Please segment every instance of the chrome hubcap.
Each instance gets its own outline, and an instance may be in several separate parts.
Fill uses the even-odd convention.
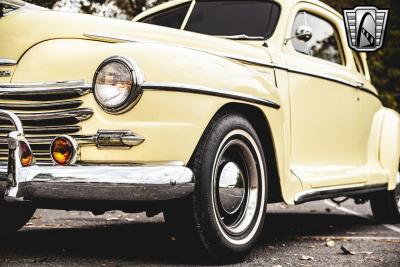
[[[245,181],[242,173],[240,169],[236,163],[232,162],[228,162],[223,165],[221,173],[219,179],[219,184],[218,189],[220,205],[225,212],[229,214],[233,214],[238,211],[245,197]]]
[[[265,208],[264,204],[265,200],[265,189],[264,172],[259,162],[262,162],[261,154],[253,138],[247,132],[240,130],[235,130],[226,136],[219,148],[214,163],[214,167],[212,180],[213,192],[212,199],[217,222],[222,234],[231,242],[237,244],[243,244],[252,238],[259,226],[262,215],[261,210]]]

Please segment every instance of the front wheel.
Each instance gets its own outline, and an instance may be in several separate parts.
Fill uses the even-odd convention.
[[[261,233],[265,217],[267,193],[266,166],[261,144],[256,132],[250,122],[240,114],[232,113],[227,113],[216,116],[210,124],[195,151],[192,167],[195,175],[196,183],[192,202],[184,212],[176,210],[175,215],[167,211],[165,215],[167,222],[180,220],[185,223],[192,222],[191,227],[195,229],[195,233],[210,256],[219,262],[228,262],[240,260],[246,255],[253,246]],[[183,214],[189,218],[183,218]]]
[[[5,236],[10,235],[14,233],[24,226],[31,218],[35,212],[35,208],[28,203],[21,203],[18,202],[14,203],[0,203],[0,235]]]

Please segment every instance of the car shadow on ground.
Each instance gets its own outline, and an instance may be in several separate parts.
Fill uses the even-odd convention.
[[[10,255],[28,257],[60,257],[82,259],[122,260],[156,264],[176,264],[180,265],[205,264],[204,257],[196,251],[191,250],[189,244],[182,244],[171,236],[169,228],[163,223],[147,223],[131,222],[117,223],[92,226],[85,226],[81,228],[26,228],[10,238],[4,239],[0,243],[0,255]],[[301,236],[318,236],[341,235],[367,227],[373,227],[373,222],[365,219],[349,215],[314,213],[269,213],[264,228],[264,233],[256,247],[273,246],[284,240]]]

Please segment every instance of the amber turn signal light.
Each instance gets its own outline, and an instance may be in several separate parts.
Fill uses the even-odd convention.
[[[72,137],[68,136],[61,136],[57,137],[53,140],[50,148],[50,152],[53,162],[60,165],[67,165],[75,163],[77,155],[77,146],[76,142]]]
[[[27,167],[31,165],[32,164],[34,159],[33,154],[29,146],[26,142],[20,141],[19,144],[19,148],[20,160],[21,164],[23,167]]]

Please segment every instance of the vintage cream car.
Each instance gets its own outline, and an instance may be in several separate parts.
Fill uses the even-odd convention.
[[[36,208],[89,210],[96,214],[115,209],[131,212],[146,211],[150,216],[163,211],[167,222],[197,238],[214,259],[222,261],[238,260],[248,252],[260,235],[266,214],[267,203],[282,202],[293,205],[315,200],[348,196],[359,202],[370,201],[374,215],[379,219],[399,221],[400,215],[400,183],[398,171],[400,150],[400,122],[398,113],[384,107],[371,81],[365,54],[356,53],[348,48],[342,16],[323,3],[312,0],[197,1],[181,0],[169,2],[140,14],[133,22],[108,19],[79,14],[58,13],[13,0],[0,0],[0,104],[2,141],[0,155],[4,163],[1,168],[2,194],[0,229],[4,233],[19,229],[28,221]]]

